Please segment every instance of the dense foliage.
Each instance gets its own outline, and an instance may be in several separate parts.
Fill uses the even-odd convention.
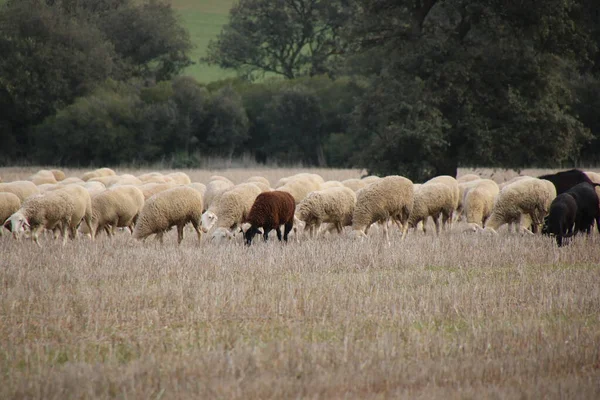
[[[552,0],[513,2],[498,0],[397,0],[281,1],[243,0],[236,4],[220,36],[211,43],[205,61],[237,70],[241,78],[204,85],[178,74],[189,62],[190,39],[169,5],[158,1],[108,0],[10,0],[0,7],[0,142],[0,162],[22,161],[70,165],[107,164],[175,160],[178,166],[193,166],[206,154],[230,158],[249,153],[262,163],[367,167],[371,173],[406,175],[418,181],[439,174],[455,174],[458,165],[481,165],[519,168],[529,166],[563,166],[600,161],[600,15],[587,0]]]

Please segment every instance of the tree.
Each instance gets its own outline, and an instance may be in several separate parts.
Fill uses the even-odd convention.
[[[569,80],[594,59],[596,51],[589,26],[582,20],[580,10],[584,1],[558,0],[507,3],[500,0],[475,1],[469,0],[374,1],[358,0],[354,4],[354,18],[348,30],[355,58],[350,60],[350,66],[371,74],[372,86],[355,114],[359,130],[369,136],[362,161],[372,172],[387,173],[404,172],[415,180],[423,180],[439,174],[455,175],[459,163],[494,165],[517,167],[574,162],[582,145],[591,138],[587,130],[570,110],[575,101]],[[372,63],[373,54],[386,55],[383,62]]]
[[[343,50],[339,32],[348,18],[344,0],[242,0],[231,8],[229,22],[224,27],[217,39],[210,42],[207,57],[202,61],[237,70],[243,76],[251,78],[269,73],[283,76],[288,79],[303,75],[314,75],[332,71],[332,62]]]

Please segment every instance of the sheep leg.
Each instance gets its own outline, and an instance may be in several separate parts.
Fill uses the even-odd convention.
[[[156,240],[159,240],[161,245],[162,244],[164,243],[163,239],[163,235],[164,233],[162,231],[156,234]]]
[[[385,222],[382,226],[384,234],[386,241],[390,242],[389,241],[389,236],[387,222]]]
[[[268,240],[268,236],[269,232],[266,228],[262,228],[264,229],[263,237],[265,242]]]
[[[177,227],[178,240],[178,244],[182,244],[181,243],[183,239],[183,235],[184,225],[182,224],[178,224]]]
[[[278,226],[276,229],[277,237],[280,242],[282,239],[281,226]]]
[[[43,226],[39,225],[41,226],[37,227],[31,232],[33,241],[41,248],[42,247],[40,243],[39,242],[39,235],[43,228]]]
[[[200,224],[197,222],[199,221],[192,220],[191,222],[193,227],[197,234],[198,240],[199,242],[201,239],[202,234],[200,228]]]
[[[439,236],[440,232],[440,226],[439,215],[435,216],[432,216],[433,221],[435,226],[436,235]]]
[[[283,237],[284,241],[288,242],[288,235],[291,230],[292,230],[293,226],[293,220],[292,222],[286,223],[284,226],[284,233]]]
[[[65,246],[68,238],[68,232],[69,226],[67,225],[69,224],[63,223],[61,228],[61,232],[63,237],[62,245]]]

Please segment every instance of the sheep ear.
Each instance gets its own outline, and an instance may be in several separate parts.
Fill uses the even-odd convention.
[[[9,230],[10,231],[12,231],[11,226],[10,217],[6,219],[3,224],[3,227]]]

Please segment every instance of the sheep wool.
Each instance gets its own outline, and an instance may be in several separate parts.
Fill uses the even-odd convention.
[[[191,180],[187,174],[183,172],[175,172],[167,174],[167,177],[170,177],[175,183],[183,185],[191,184]]]
[[[204,196],[204,203],[205,211],[218,201],[225,191],[226,191],[234,186],[230,181],[226,181],[218,179],[209,182],[206,186],[206,190]]]
[[[351,226],[356,200],[356,195],[353,190],[346,187],[331,187],[326,189],[312,192],[304,199],[298,205],[296,209],[296,217],[305,223],[305,230],[307,227],[312,238],[317,231],[322,223],[331,223],[340,234],[344,226]]]
[[[441,183],[428,183],[420,186],[414,193],[414,204],[408,220],[409,227],[416,227],[419,222],[423,222],[423,230],[426,234],[426,223],[429,216],[434,220],[436,232],[439,235],[440,230],[439,219],[441,215],[444,224],[451,219],[454,209],[454,195],[453,191],[448,185]]]
[[[218,202],[214,203],[202,216],[202,228],[203,232],[208,232],[216,222],[218,228],[224,228],[232,230],[241,224],[247,216],[256,198],[262,191],[255,183],[244,183],[235,186],[223,193]]]
[[[30,181],[12,181],[14,182],[0,183],[0,192],[7,192],[15,194],[19,198],[21,202],[25,201],[29,197],[40,193],[40,191],[34,183]]]
[[[438,176],[433,178],[423,184],[438,183],[442,183],[448,186],[452,190],[453,196],[453,207],[455,211],[458,207],[459,201],[459,190],[458,181],[454,177],[446,175],[441,175],[443,176]]]
[[[357,199],[353,217],[353,221],[352,226],[355,236],[366,236],[371,225],[376,222],[382,222],[385,236],[389,240],[387,228],[387,220],[391,219],[398,224],[402,226],[402,238],[405,237],[408,226],[407,222],[413,207],[414,201],[414,196],[413,183],[409,179],[399,176],[387,176],[377,182],[373,183],[362,189],[357,194]]]
[[[114,236],[116,227],[127,227],[133,233],[134,225],[144,205],[144,196],[141,190],[134,186],[128,186],[124,185],[115,187],[106,190],[93,196],[92,201],[92,208],[91,229],[82,226],[81,232],[84,234],[90,234],[93,240],[100,231],[105,230],[109,236]]]
[[[0,192],[0,219],[7,229],[10,229],[10,225],[7,220],[11,215],[18,211],[21,206],[21,202],[19,198],[15,194],[7,192]],[[0,236],[2,236],[4,229],[0,227]]]
[[[201,238],[200,224],[203,206],[201,194],[194,189],[184,186],[179,186],[158,193],[150,198],[146,201],[139,216],[133,232],[134,238],[142,240],[146,239],[150,235],[155,234],[162,244],[164,235],[172,226],[177,226],[178,238],[178,245],[183,239],[183,231],[186,224],[191,222],[197,234],[199,242]]]
[[[344,186],[349,188],[355,192],[357,192],[361,189],[367,186],[366,182],[360,179],[348,179],[341,182]]]
[[[33,175],[28,178],[28,180],[33,182],[33,183],[37,185],[46,184],[53,184],[57,183],[57,181],[54,175],[51,171],[47,170],[40,170]]]
[[[465,197],[464,203],[464,207],[467,223],[472,224],[476,224],[483,227],[492,212],[495,199],[499,192],[499,187],[494,181],[487,179],[481,179],[483,180],[473,181],[477,184],[469,190]]]
[[[281,225],[284,225],[284,230],[283,239],[287,241],[289,232],[292,230],[294,223],[295,199],[289,193],[278,191],[271,191],[259,194],[251,208],[246,220],[244,222],[249,224],[248,229],[244,232],[245,244],[250,245],[254,236],[259,232],[259,228],[263,228],[263,236],[266,241],[270,231],[274,229],[277,231],[277,236],[280,242],[282,238],[281,231]]]
[[[458,183],[460,184],[460,183],[472,181],[481,179],[482,178],[478,175],[474,174],[466,174],[457,178]]]

